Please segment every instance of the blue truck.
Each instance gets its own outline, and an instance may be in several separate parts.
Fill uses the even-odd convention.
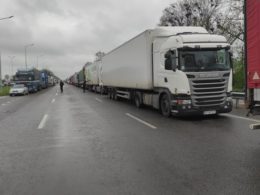
[[[23,84],[27,86],[28,88],[29,93],[31,93],[39,91],[42,89],[41,78],[41,72],[38,70],[34,68],[32,69],[22,70],[18,70],[15,75],[14,80],[15,83],[18,84]]]
[[[49,75],[48,71],[45,70],[41,70],[40,73],[40,80],[41,88],[45,89],[46,88],[48,87],[48,75]]]

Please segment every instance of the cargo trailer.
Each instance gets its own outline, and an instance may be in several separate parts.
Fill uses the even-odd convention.
[[[161,27],[151,30],[147,30],[106,54],[102,59],[98,74],[100,83],[108,93],[109,97],[113,99],[117,99],[122,98],[132,100],[138,108],[144,105],[149,105],[161,111],[164,116],[193,114],[211,115],[221,113],[229,113],[232,109],[232,100],[231,96],[232,86],[232,61],[230,51],[230,47],[225,37],[219,35],[209,34],[203,27]]]

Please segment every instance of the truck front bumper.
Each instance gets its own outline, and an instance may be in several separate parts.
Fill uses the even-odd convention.
[[[214,115],[222,113],[228,113],[232,111],[233,103],[232,101],[227,101],[223,104],[218,106],[210,107],[198,107],[191,105],[193,104],[185,105],[172,105],[172,110],[171,108],[172,115],[179,116],[198,115]]]

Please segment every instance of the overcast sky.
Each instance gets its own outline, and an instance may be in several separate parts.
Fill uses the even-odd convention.
[[[162,14],[163,9],[175,0],[77,0],[1,0],[0,11],[0,18],[12,15],[15,17],[9,20],[0,20],[0,50],[2,54],[2,76],[12,73],[10,56],[15,56],[13,63],[13,73],[18,68],[25,68],[24,46],[33,43],[34,47],[28,47],[28,67],[37,66],[37,55],[39,68],[48,68],[60,77],[65,78],[77,71],[88,61],[93,61],[95,53],[100,50],[107,52],[143,31],[147,29],[156,27]]]

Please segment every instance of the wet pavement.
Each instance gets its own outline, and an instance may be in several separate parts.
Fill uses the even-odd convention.
[[[259,117],[249,118],[244,118],[244,108],[235,109],[231,114],[214,117],[164,118],[156,111],[150,108],[138,109],[131,104],[123,101],[113,101],[104,96],[88,92],[84,94],[80,89],[66,85],[63,94],[57,93],[56,87],[29,96],[0,99],[0,194],[25,194],[55,195],[78,194],[177,194],[222,194],[260,194],[260,131],[249,130],[249,124],[257,122]]]

